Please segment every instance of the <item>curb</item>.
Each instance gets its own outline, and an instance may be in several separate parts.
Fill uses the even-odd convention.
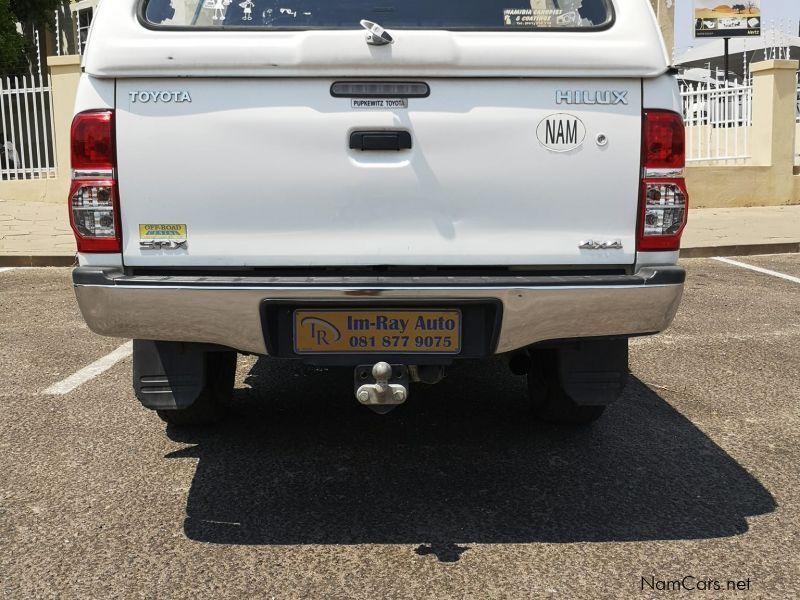
[[[680,258],[701,258],[735,256],[742,256],[770,254],[796,253],[800,252],[800,242],[790,242],[788,243],[768,243],[702,247],[682,248],[680,251]]]
[[[77,257],[74,255],[0,255],[0,267],[69,267],[77,264]]]
[[[800,242],[790,242],[788,243],[771,243],[740,245],[717,246],[682,248],[680,252],[680,258],[701,258],[735,256],[744,256],[766,254],[800,253]],[[69,267],[77,264],[76,255],[0,255],[0,267]]]

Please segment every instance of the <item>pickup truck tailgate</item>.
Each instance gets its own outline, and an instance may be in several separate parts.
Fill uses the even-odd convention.
[[[426,79],[431,95],[407,100],[407,107],[354,107],[353,98],[332,96],[330,78],[182,79],[118,79],[116,129],[124,263],[131,266],[227,267],[266,266],[411,265],[621,265],[634,263],[641,138],[641,82],[636,79]],[[352,132],[408,131],[412,149],[369,151],[349,148]],[[142,247],[142,226],[185,225],[186,244],[175,248]],[[621,247],[602,249],[578,248],[585,240],[618,241]]]

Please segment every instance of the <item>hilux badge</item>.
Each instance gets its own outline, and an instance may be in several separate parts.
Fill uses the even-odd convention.
[[[537,128],[537,137],[541,145],[553,152],[561,153],[576,149],[582,145],[586,136],[586,127],[578,117],[565,113],[556,113],[543,118]]]
[[[556,90],[556,104],[610,105],[628,104],[628,90]]]

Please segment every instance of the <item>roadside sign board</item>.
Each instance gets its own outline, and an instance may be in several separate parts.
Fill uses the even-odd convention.
[[[761,19],[760,0],[694,0],[694,29],[696,38],[707,37],[752,37],[761,35]]]

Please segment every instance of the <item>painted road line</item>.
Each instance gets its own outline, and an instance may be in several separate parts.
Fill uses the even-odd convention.
[[[800,284],[800,278],[763,268],[722,257],[715,257],[712,259],[722,262],[757,272],[776,277]]]
[[[11,271],[15,269],[14,267],[0,267],[0,272]]]
[[[132,341],[129,341],[107,355],[101,358],[80,370],[63,380],[52,385],[45,390],[43,394],[52,395],[63,395],[68,393],[90,380],[108,370],[118,362],[128,357],[132,354]]]

